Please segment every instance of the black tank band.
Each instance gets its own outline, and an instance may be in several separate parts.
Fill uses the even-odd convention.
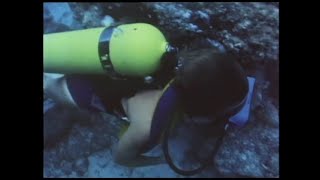
[[[110,48],[109,46],[111,37],[113,32],[116,27],[112,26],[114,27],[109,27],[104,29],[101,34],[100,36],[98,48],[100,60],[102,67],[105,71],[107,75],[111,77],[113,79],[122,79],[122,80],[126,79],[126,77],[120,74],[115,71],[110,58]]]

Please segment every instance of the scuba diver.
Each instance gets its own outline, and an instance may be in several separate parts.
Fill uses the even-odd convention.
[[[133,167],[161,164],[167,162],[174,171],[183,175],[192,175],[199,172],[212,163],[213,159],[200,160],[202,165],[194,170],[183,170],[174,165],[168,149],[168,140],[177,123],[182,122],[185,116],[190,117],[195,125],[200,124],[214,134],[219,136],[214,149],[210,154],[214,157],[225,133],[225,129],[232,123],[241,126],[248,120],[254,79],[246,76],[244,71],[233,56],[223,53],[209,46],[196,49],[184,49],[179,51],[168,43],[160,30],[150,24],[140,23],[134,23],[117,26],[48,34],[44,34],[44,94],[59,104],[77,109],[86,109],[92,111],[108,112],[128,122],[128,126],[124,127],[119,140],[113,151],[114,161],[122,165]],[[155,157],[143,155],[151,150],[158,144],[162,144],[164,156]],[[208,117],[206,122],[197,122],[196,117]]]

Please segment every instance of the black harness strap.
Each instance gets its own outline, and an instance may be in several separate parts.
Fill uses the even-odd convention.
[[[222,120],[223,124],[223,129],[220,136],[218,138],[215,143],[215,145],[211,155],[212,158],[208,158],[204,161],[200,162],[201,164],[202,165],[198,168],[193,170],[183,170],[178,168],[173,162],[170,156],[168,147],[168,143],[170,132],[170,128],[171,124],[165,129],[164,136],[164,141],[162,145],[162,147],[164,154],[166,160],[168,164],[176,173],[186,176],[191,176],[196,174],[200,172],[207,167],[211,165],[213,165],[213,160],[215,157],[222,143],[224,137],[226,133],[226,128],[228,124],[228,120],[229,119],[225,118]]]

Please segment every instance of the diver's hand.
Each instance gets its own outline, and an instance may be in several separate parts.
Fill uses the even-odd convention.
[[[141,155],[135,158],[131,159],[125,159],[119,160],[121,159],[115,159],[115,162],[121,165],[129,167],[138,167],[149,166],[154,165],[165,164],[166,162],[165,158],[161,156],[157,157],[153,157]]]

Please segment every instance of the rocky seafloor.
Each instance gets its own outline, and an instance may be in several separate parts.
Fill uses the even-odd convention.
[[[227,52],[237,56],[241,65],[245,68],[247,74],[256,78],[256,83],[251,110],[251,114],[248,124],[242,128],[229,128],[222,144],[214,161],[214,167],[209,167],[201,173],[190,177],[279,177],[279,171],[279,66],[279,3],[245,2],[238,3],[232,2],[199,2],[193,3],[150,2],[146,3],[44,3],[44,33],[50,33],[104,26],[113,23],[121,23],[144,22],[157,26],[164,34],[168,41],[180,47],[192,40],[202,37],[208,38],[213,44],[217,44]],[[69,129],[67,134],[62,135],[55,146],[44,148],[44,164],[43,173],[44,177],[184,177],[170,170],[167,164],[137,168],[129,168],[118,165],[112,161],[111,154],[113,144],[117,142],[115,132],[122,122],[117,120],[114,116],[106,114],[96,115],[88,122],[67,120],[62,121],[58,118],[62,110],[57,107],[48,111],[44,117],[45,125],[49,126],[53,124],[62,123],[61,127]],[[44,104],[45,108],[51,105],[47,98]],[[161,153],[158,147],[154,153]],[[51,128],[45,128],[45,134]]]

